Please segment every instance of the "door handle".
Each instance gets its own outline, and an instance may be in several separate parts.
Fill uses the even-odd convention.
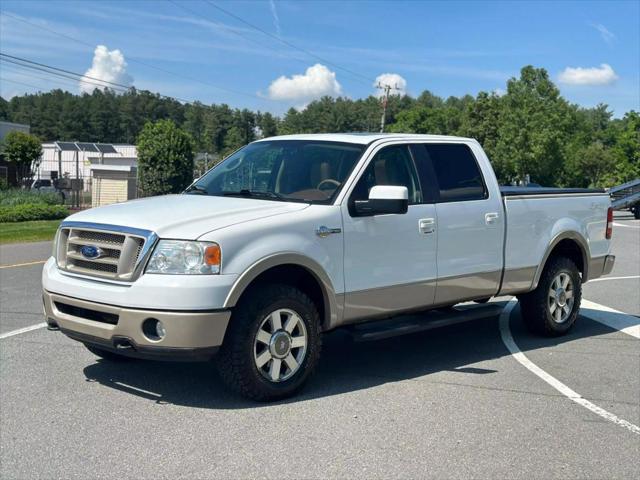
[[[419,229],[420,233],[426,234],[430,234],[434,232],[435,230],[435,219],[433,218],[426,218],[424,219],[420,219],[419,222]]]
[[[330,228],[323,225],[318,227],[315,231],[316,235],[322,238],[325,238],[333,234],[338,234],[342,232],[341,228]]]
[[[499,214],[496,212],[485,213],[485,222],[487,225],[491,225],[496,223],[499,218]]]

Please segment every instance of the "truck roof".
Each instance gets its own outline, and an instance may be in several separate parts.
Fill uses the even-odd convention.
[[[438,135],[416,134],[394,133],[333,133],[311,134],[300,134],[276,136],[262,139],[257,141],[288,140],[327,141],[362,144],[368,144],[377,140],[394,139],[406,139],[436,141],[474,141],[473,139],[461,137]]]

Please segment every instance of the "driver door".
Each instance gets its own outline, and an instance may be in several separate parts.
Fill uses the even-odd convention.
[[[434,303],[437,276],[436,256],[435,205],[422,203],[424,196],[408,144],[381,147],[373,156],[357,181],[342,207],[345,247],[344,269],[345,283],[345,322],[428,306]],[[410,197],[407,214],[390,214],[370,216],[358,216],[354,208],[355,200],[366,200],[370,189],[376,185],[388,185],[405,186]]]

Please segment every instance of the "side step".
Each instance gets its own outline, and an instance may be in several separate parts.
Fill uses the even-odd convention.
[[[490,317],[498,316],[503,309],[503,304],[465,304],[444,310],[432,310],[417,314],[405,315],[383,320],[373,321],[355,325],[348,328],[355,342],[361,342],[378,340],[432,329]]]

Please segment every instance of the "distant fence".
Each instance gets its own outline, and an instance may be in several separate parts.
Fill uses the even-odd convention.
[[[62,192],[66,206],[77,208],[87,208],[122,202],[137,198],[139,194],[138,189],[137,168],[124,165],[94,165],[81,164],[74,159],[63,158],[53,163],[48,161],[44,169],[42,164],[36,169],[32,180],[24,183],[26,188],[34,187],[42,191],[58,190]]]
[[[126,201],[144,196],[139,185],[137,168],[126,165],[98,164],[87,165],[70,158],[63,158],[54,162],[50,161],[36,169],[32,180],[25,182],[24,187],[29,189],[36,180],[35,186],[44,191],[56,189],[61,191],[65,199],[65,205],[76,208],[88,208]],[[211,168],[217,159],[212,158],[206,163],[200,158],[194,160],[193,179],[198,178],[206,172],[207,167]],[[0,178],[2,178],[2,171],[0,166]]]

